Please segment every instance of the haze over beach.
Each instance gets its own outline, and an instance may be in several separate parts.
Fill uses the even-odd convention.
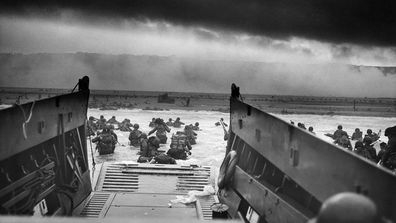
[[[44,1],[32,3],[28,1],[2,2],[0,12],[0,87],[68,88],[79,76],[90,75],[92,89],[227,93],[232,82],[237,83],[245,93],[260,94],[352,97],[396,97],[396,35],[395,3],[391,1],[376,2],[370,1],[348,2],[320,1],[192,1],[164,1],[150,0],[146,1],[92,1]]]

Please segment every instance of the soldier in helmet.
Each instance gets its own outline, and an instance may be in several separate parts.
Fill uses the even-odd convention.
[[[86,136],[94,136],[96,131],[97,131],[97,126],[95,122],[98,119],[96,119],[92,116],[90,116],[87,122],[86,129]]]
[[[150,127],[154,128],[156,125],[155,121],[156,119],[157,118],[152,118],[152,120],[149,124],[149,128]]]
[[[139,125],[138,124],[134,124],[133,126],[133,130],[130,132],[128,140],[129,138],[130,142],[130,146],[131,145],[135,147],[139,147],[140,145],[139,138],[140,138],[142,133],[139,129]]]
[[[349,192],[344,192],[332,196],[323,202],[318,214],[316,217],[308,221],[308,223],[374,223],[381,222],[379,217],[377,208],[375,204],[372,200],[367,197],[363,195]]]
[[[131,121],[128,119],[124,119],[119,125],[119,130],[122,131],[132,131],[131,127],[133,127],[133,124],[129,122]]]
[[[194,126],[193,125],[192,130],[199,131],[200,130],[199,126],[199,122],[196,122]]]
[[[186,125],[184,129],[185,134],[187,137],[187,138],[191,145],[195,145],[196,143],[197,133],[194,132],[191,125]]]
[[[182,124],[183,125],[186,123],[181,122],[179,117],[178,116],[173,124],[173,127],[180,128]]]
[[[391,170],[395,170],[396,168],[396,126],[392,126],[394,127],[390,127],[385,130],[385,136],[389,137],[388,138],[387,148],[386,151],[382,157],[382,160],[380,161],[384,167],[385,167]]]
[[[373,148],[372,143],[372,139],[369,137],[365,137],[363,140],[364,148],[368,154],[366,158],[374,162],[377,162],[377,157],[376,150]]]
[[[342,135],[342,136],[334,141],[334,143],[338,145],[343,147],[344,148],[349,149],[347,150],[352,150],[352,146],[350,141],[347,137],[346,135]]]
[[[150,135],[155,132],[156,132],[156,136],[160,139],[160,143],[162,144],[166,144],[167,140],[166,132],[170,132],[170,129],[165,123],[162,119],[158,118],[155,120],[156,126],[147,134]]]
[[[374,142],[378,140],[379,139],[379,135],[377,133],[373,133],[371,129],[367,129],[367,135],[366,133],[365,138],[367,137],[371,138],[372,142]]]
[[[155,136],[151,136],[148,140],[144,138],[148,137],[143,133],[144,135],[141,141],[141,151],[139,159],[138,157],[138,162],[142,163],[151,161],[153,157],[159,155],[158,148],[159,148],[160,140]]]
[[[97,129],[99,130],[103,129],[106,125],[106,120],[102,114],[99,119],[96,124],[97,124]]]
[[[354,152],[358,155],[365,157],[366,157],[364,147],[363,142],[359,141],[355,143],[355,147],[353,151]]]
[[[107,124],[114,124],[112,125],[116,124],[119,124],[119,122],[117,121],[115,116],[111,116],[113,117],[107,121]]]
[[[99,152],[100,155],[114,153],[116,142],[117,144],[117,141],[113,134],[112,134],[109,126],[105,126],[103,130],[98,136],[93,139],[92,140],[93,143],[97,143],[97,147],[96,147]]]
[[[377,162],[382,160],[383,155],[386,153],[387,149],[387,144],[385,142],[381,142],[380,145],[380,151],[378,153],[377,158]]]
[[[169,118],[168,122],[166,122],[166,125],[169,126],[173,126],[173,124],[172,120],[173,122],[172,118]]]
[[[362,133],[359,128],[356,128],[354,133],[352,135],[351,139],[354,140],[362,141],[363,137],[362,139]]]
[[[337,130],[335,131],[333,135],[333,139],[336,141],[342,137],[344,135],[348,138],[349,138],[348,133],[343,130],[341,129],[343,129],[342,125],[338,125]]]
[[[191,155],[190,149],[191,150],[192,149],[187,137],[184,133],[185,132],[178,131],[176,134],[172,135],[171,141],[170,148],[167,153],[167,154],[175,159],[183,159],[183,160],[187,159],[187,155]]]

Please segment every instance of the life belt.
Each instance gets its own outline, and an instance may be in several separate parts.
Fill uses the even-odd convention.
[[[219,171],[218,184],[219,189],[223,189],[228,183],[230,183],[232,177],[234,173],[237,162],[237,152],[233,150],[226,155],[226,156],[222,163]]]

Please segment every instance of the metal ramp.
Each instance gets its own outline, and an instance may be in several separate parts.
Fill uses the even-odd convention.
[[[212,218],[210,207],[215,201],[214,196],[197,197],[197,202],[189,205],[177,203],[170,203],[179,195],[185,195],[192,190],[203,191],[204,187],[211,184],[211,167],[183,166],[155,164],[115,163],[103,163],[102,167],[98,176],[94,192],[74,211],[74,216],[99,218],[112,217],[126,217],[134,219],[149,218],[174,218],[180,220],[198,219],[203,220],[211,220]]]

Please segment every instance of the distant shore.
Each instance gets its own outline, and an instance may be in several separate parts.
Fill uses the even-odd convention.
[[[396,98],[359,98],[337,97],[320,97],[298,96],[254,95],[244,95],[244,101],[259,109],[263,110],[270,113],[281,114],[302,114],[325,115],[333,115],[379,117],[396,117]],[[225,113],[229,113],[229,95],[225,94],[195,93],[183,93],[171,92],[166,95],[162,92],[102,91],[98,91],[92,90],[89,102],[89,107],[104,110],[112,110],[125,108],[130,109],[157,110],[172,110],[170,109],[197,111],[216,111]],[[0,96],[0,104],[6,104],[23,103],[57,95],[68,92],[64,90],[54,89],[27,89],[29,90],[2,88]]]

